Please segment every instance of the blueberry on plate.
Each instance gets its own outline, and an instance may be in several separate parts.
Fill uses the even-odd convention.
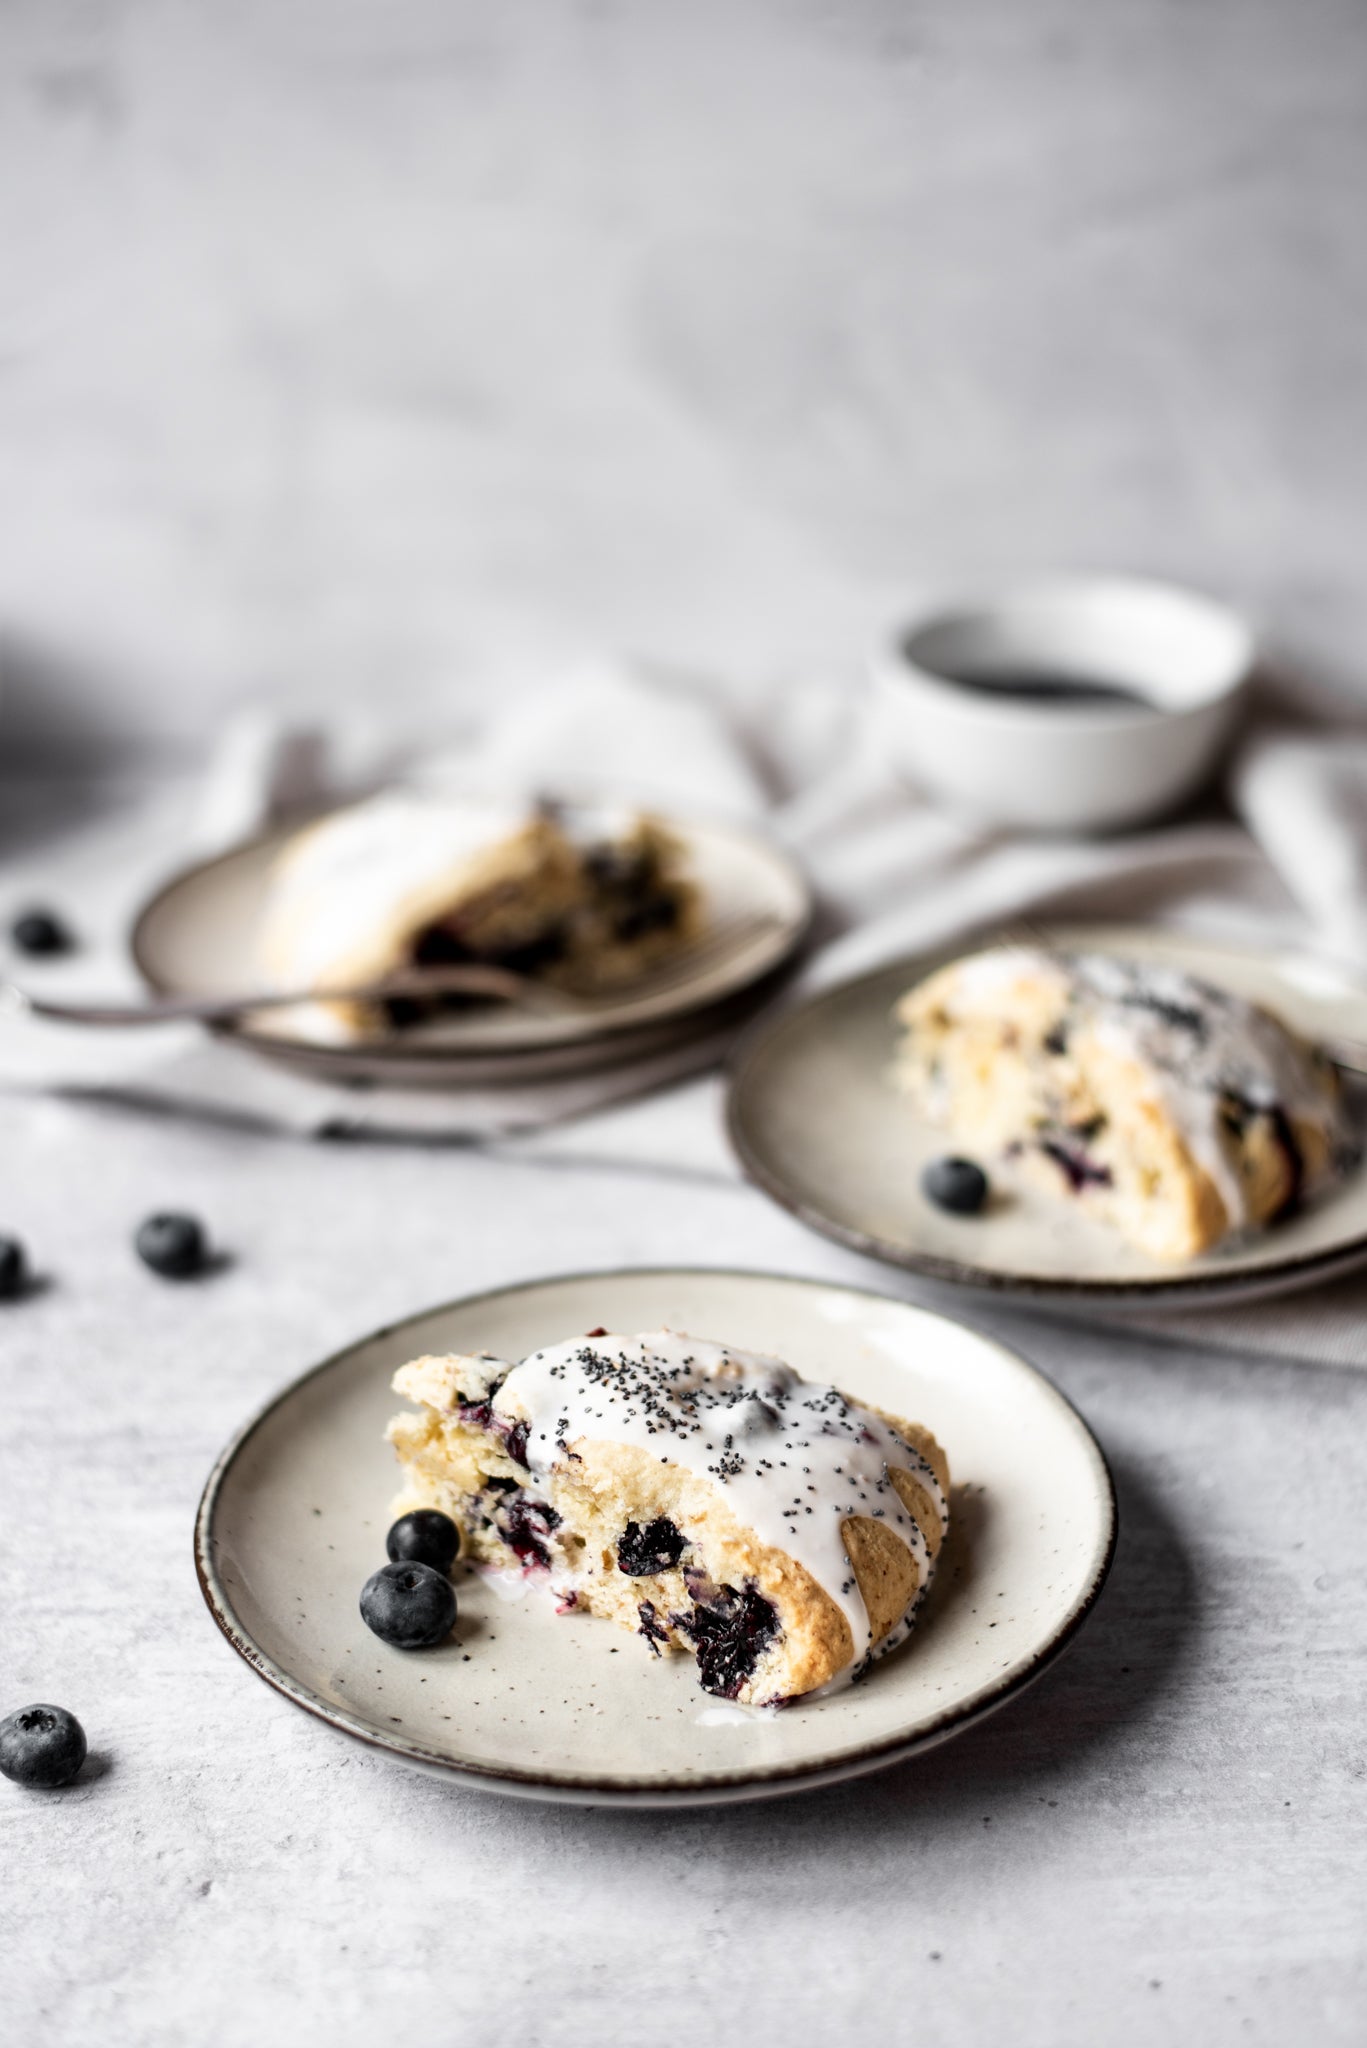
[[[385,1543],[390,1561],[421,1563],[440,1573],[448,1573],[459,1551],[461,1541],[459,1529],[451,1518],[439,1510],[425,1508],[412,1511],[399,1518],[390,1528]]]
[[[67,1709],[47,1704],[36,1704],[16,1710],[0,1721],[0,1773],[17,1784],[49,1790],[66,1785],[75,1778],[87,1756],[87,1739],[79,1721]]]
[[[196,1218],[188,1214],[169,1212],[155,1214],[144,1221],[136,1233],[135,1246],[138,1255],[149,1268],[165,1277],[180,1278],[191,1276],[203,1268],[207,1254],[207,1245],[202,1227]]]
[[[400,1560],[380,1568],[367,1580],[360,1597],[360,1612],[367,1626],[384,1641],[404,1650],[422,1649],[439,1643],[449,1634],[457,1615],[457,1597],[448,1577],[426,1564]]]
[[[70,932],[59,917],[47,910],[35,908],[18,915],[12,923],[10,933],[11,940],[16,950],[33,957],[57,955],[71,950],[72,940]]]
[[[941,1209],[956,1214],[970,1215],[979,1213],[984,1206],[988,1193],[988,1180],[981,1167],[971,1160],[958,1157],[945,1157],[933,1161],[926,1166],[921,1177],[922,1190],[929,1201]]]
[[[0,1236],[0,1300],[14,1299],[23,1291],[27,1277],[27,1262],[23,1245],[18,1239],[7,1236]]]

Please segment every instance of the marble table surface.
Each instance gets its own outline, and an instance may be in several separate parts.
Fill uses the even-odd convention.
[[[1017,1344],[1084,1409],[1114,1463],[1123,1514],[1118,1560],[1104,1599],[1070,1654],[1021,1700],[936,1753],[850,1786],[745,1809],[639,1815],[521,1804],[428,1782],[346,1744],[274,1695],[238,1663],[204,1614],[190,1562],[190,1523],[205,1472],[224,1438],[279,1382],[362,1330],[458,1292],[548,1272],[635,1262],[738,1264],[900,1286],[731,1183],[457,1149],[304,1144],[67,1103],[4,1103],[4,1226],[26,1238],[45,1284],[0,1320],[0,1658],[5,1706],[51,1698],[80,1714],[94,1753],[75,1788],[45,1797],[0,1784],[0,1997],[17,2043],[167,2045],[462,2038],[475,2027],[542,2048],[783,2038],[843,2045],[859,2033],[1022,2045],[1363,2039],[1367,1615],[1360,1504],[1367,1475],[1367,1377],[965,1308]],[[166,1204],[200,1211],[229,1260],[204,1283],[171,1287],[136,1264],[129,1235],[142,1214]]]

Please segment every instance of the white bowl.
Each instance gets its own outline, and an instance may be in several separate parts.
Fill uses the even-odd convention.
[[[1140,822],[1172,808],[1201,787],[1227,739],[1254,665],[1255,645],[1251,629],[1237,615],[1212,601],[1161,583],[1129,578],[1069,577],[1012,586],[997,594],[935,610],[914,623],[873,666],[889,744],[900,769],[914,782],[976,818],[1037,831],[1097,831]],[[1082,682],[1101,681],[1136,694],[1133,699],[1040,698],[996,682],[990,690],[965,686],[965,679],[1032,675]]]

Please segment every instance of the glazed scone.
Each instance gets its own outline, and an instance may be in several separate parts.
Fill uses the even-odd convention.
[[[782,1361],[665,1331],[625,1338],[599,1331],[534,1353],[517,1365],[487,1356],[425,1356],[399,1369],[393,1387],[419,1407],[392,1420],[388,1433],[403,1467],[404,1489],[393,1512],[438,1507],[459,1523],[466,1554],[487,1565],[537,1570],[560,1605],[608,1617],[643,1637],[651,1649],[694,1654],[703,1690],[750,1705],[778,1704],[848,1680],[908,1634],[948,1526],[948,1466],[929,1431],[853,1402],[833,1387],[806,1382]]]
[[[276,858],[256,944],[262,968],[279,985],[338,989],[371,983],[398,969],[471,963],[503,966],[585,994],[626,984],[693,936],[701,919],[698,892],[684,872],[683,850],[672,834],[648,816],[622,815],[608,829],[576,830],[557,812],[393,791],[330,815],[294,835]],[[333,1002],[310,1005],[345,1038],[406,1026],[449,1006],[451,999],[401,997],[380,1006]]]
[[[1273,1223],[1334,1177],[1348,1155],[1349,1143],[1336,1074],[1328,1059],[1259,1006],[1169,967],[1088,953],[1060,954],[1033,947],[1001,947],[954,961],[908,992],[895,1007],[901,1034],[893,1077],[926,1118],[981,1155],[1007,1155],[1053,1193],[1079,1201],[1136,1247],[1161,1261],[1189,1260],[1232,1233]]]

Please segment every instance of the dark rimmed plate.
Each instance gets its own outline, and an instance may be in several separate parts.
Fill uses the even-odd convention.
[[[694,973],[642,981],[582,1008],[550,1015],[497,1003],[478,1004],[394,1037],[370,1042],[327,1038],[310,1010],[265,1013],[220,1031],[230,1041],[333,1081],[465,1085],[504,1078],[520,1081],[581,1070],[609,1057],[633,1057],[639,1040],[704,1021],[704,1015],[756,987],[788,961],[804,938],[811,911],[807,883],[793,862],[766,835],[725,822],[669,819],[705,900],[708,923]],[[272,866],[290,834],[282,828],[181,871],[159,889],[138,914],[130,940],[134,962],[149,986],[161,995],[211,996],[261,987],[257,934]]]
[[[573,1275],[472,1296],[371,1335],[304,1374],[245,1426],[213,1467],[194,1531],[197,1569],[210,1612],[233,1646],[268,1684],[340,1732],[427,1773],[519,1797],[644,1807],[745,1801],[853,1777],[943,1741],[1021,1691],[1067,1644],[1099,1594],[1114,1550],[1117,1512],[1106,1462],[1082,1419],[1040,1373],[1003,1346],[944,1317],[863,1290],[763,1274],[670,1269]],[[557,1616],[543,1597],[469,1572],[459,1577],[460,1622],[449,1646],[406,1657],[371,1637],[356,1612],[360,1584],[381,1561],[396,1470],[382,1430],[399,1403],[388,1387],[396,1365],[424,1351],[488,1349],[512,1357],[598,1324],[632,1331],[664,1325],[783,1355],[800,1369],[931,1426],[947,1448],[954,1474],[952,1535],[925,1612],[910,1640],[853,1689],[775,1714],[751,1714],[701,1694],[689,1660],[652,1661],[645,1644],[591,1616]]]

